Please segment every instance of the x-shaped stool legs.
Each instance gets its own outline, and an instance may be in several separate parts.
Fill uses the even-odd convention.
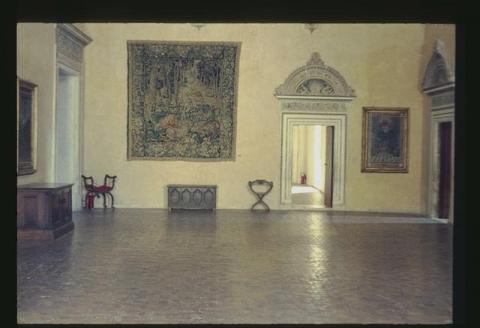
[[[272,182],[265,180],[255,180],[253,181],[249,181],[248,184],[250,189],[256,196],[258,200],[251,206],[251,210],[255,210],[254,209],[255,206],[260,205],[264,206],[265,210],[268,211],[270,210],[269,206],[263,201],[263,198],[270,192],[273,187],[273,182]],[[263,185],[265,184],[269,186],[269,188],[264,192],[258,192],[254,190],[253,186],[256,185]]]

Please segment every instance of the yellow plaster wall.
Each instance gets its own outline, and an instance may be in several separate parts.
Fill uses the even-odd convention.
[[[372,33],[371,38],[378,46],[370,48],[369,54],[364,63],[367,75],[365,93],[359,92],[359,96],[355,102],[358,106],[351,113],[348,125],[347,146],[346,195],[349,207],[369,211],[383,211],[424,213],[425,196],[422,190],[424,181],[423,162],[422,156],[424,145],[421,138],[425,118],[422,94],[418,86],[418,73],[421,69],[420,62],[424,36],[422,27],[417,30],[411,25],[386,25],[380,26],[377,33]],[[408,173],[361,173],[362,111],[363,106],[370,107],[409,107]]]
[[[48,182],[52,181],[53,150],[54,126],[54,116],[55,92],[54,87],[55,65],[55,31],[54,24],[30,23],[17,23],[17,77],[37,84],[37,120],[38,124],[37,131],[37,140],[36,173],[29,175],[19,176],[17,182],[19,185],[36,182]]]
[[[85,174],[101,178],[106,173],[117,175],[116,200],[119,207],[166,208],[165,185],[175,183],[218,184],[218,208],[248,209],[256,199],[247,189],[247,181],[255,179],[274,180],[274,189],[265,199],[272,209],[278,209],[280,198],[280,165],[281,129],[278,100],[273,96],[274,89],[282,83],[293,70],[305,64],[313,52],[318,51],[326,64],[338,70],[356,91],[358,97],[348,105],[347,138],[345,209],[363,211],[383,211],[424,213],[422,189],[425,179],[424,174],[422,128],[425,124],[423,96],[418,87],[418,80],[423,68],[421,60],[426,26],[419,24],[323,24],[311,34],[302,24],[209,24],[199,30],[188,24],[95,24],[85,23],[83,27],[93,41],[85,50]],[[237,112],[236,162],[127,161],[127,40],[210,41],[242,41],[239,69]],[[361,173],[362,106],[410,107],[410,123],[409,172],[405,174],[384,174]]]

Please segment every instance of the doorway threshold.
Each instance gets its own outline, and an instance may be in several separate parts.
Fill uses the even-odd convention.
[[[327,207],[324,205],[310,205],[304,204],[306,205],[300,204],[280,204],[280,209],[283,210],[323,210],[328,211],[335,210],[335,209]]]
[[[445,223],[445,224],[449,223],[449,220],[448,219],[440,218],[431,217],[431,219],[437,221],[441,223]]]

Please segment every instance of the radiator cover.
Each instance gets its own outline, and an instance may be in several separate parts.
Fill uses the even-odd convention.
[[[203,209],[216,210],[216,205],[217,185],[167,185],[168,193],[168,210],[177,209]]]

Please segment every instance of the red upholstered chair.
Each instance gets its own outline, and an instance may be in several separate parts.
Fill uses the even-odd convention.
[[[106,209],[106,195],[109,195],[111,199],[111,207],[114,208],[114,198],[111,192],[114,188],[116,176],[111,176],[106,174],[104,178],[104,184],[99,186],[95,185],[94,180],[92,176],[87,177],[82,175],[84,181],[84,185],[87,192],[85,199],[85,203],[87,208],[91,209],[93,206],[94,197],[98,197],[103,196],[103,204]]]

